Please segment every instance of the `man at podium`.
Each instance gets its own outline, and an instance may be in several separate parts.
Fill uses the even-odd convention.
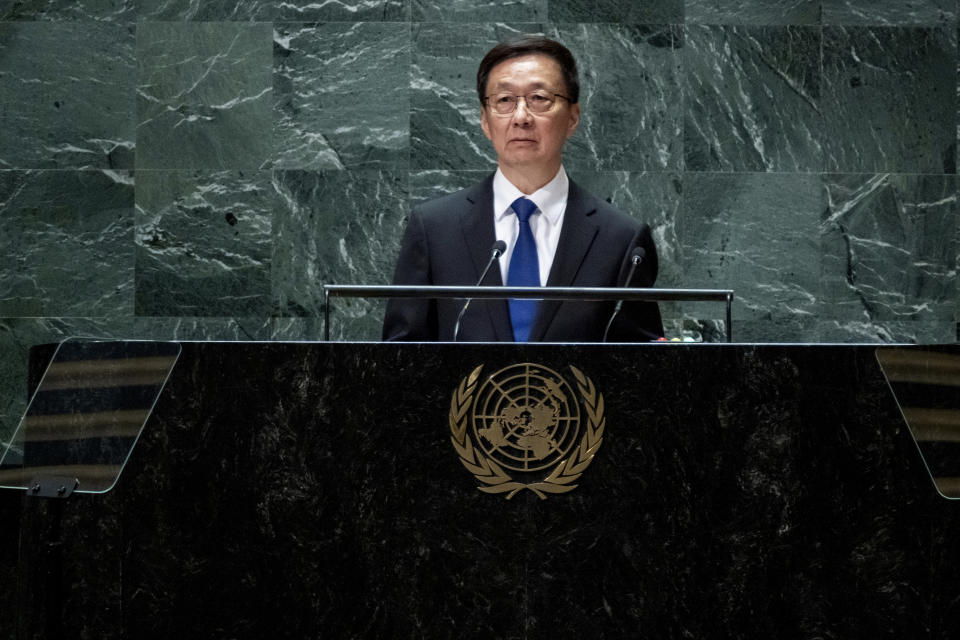
[[[568,178],[562,164],[563,145],[576,130],[580,120],[579,83],[575,60],[566,46],[547,38],[527,36],[496,45],[482,60],[476,76],[483,131],[497,152],[497,172],[473,187],[426,202],[413,209],[402,242],[394,277],[396,285],[447,285],[595,287],[652,287],[657,276],[657,254],[649,228],[601,199],[595,198]],[[383,326],[384,340],[425,341],[497,341],[602,342],[615,302],[535,300],[476,300],[463,315],[454,335],[464,300],[390,299]],[[664,335],[658,306],[651,302],[626,302],[609,329],[608,341],[652,341]]]

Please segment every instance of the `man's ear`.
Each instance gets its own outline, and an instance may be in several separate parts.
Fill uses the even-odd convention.
[[[481,127],[485,135],[488,139],[492,141],[487,113],[487,109],[483,106],[481,106]]]
[[[567,132],[567,138],[571,137],[575,132],[578,126],[580,119],[580,107],[579,103],[570,105],[569,115],[570,119]]]

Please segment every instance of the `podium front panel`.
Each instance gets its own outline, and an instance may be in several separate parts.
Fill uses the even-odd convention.
[[[593,637],[949,637],[960,611],[959,505],[938,495],[870,346],[637,345],[623,346],[270,343],[182,343],[182,354],[116,487],[108,494],[74,496],[61,505],[62,578],[57,587],[20,561],[18,627],[25,635],[57,615],[68,637],[455,637],[500,638]],[[52,516],[46,501],[24,499],[20,558],[38,553]],[[579,411],[579,432],[561,438],[557,425],[570,423]],[[507,481],[520,489],[496,492]]]

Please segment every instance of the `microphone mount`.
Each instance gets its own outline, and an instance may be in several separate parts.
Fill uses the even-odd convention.
[[[637,246],[632,249],[630,255],[630,262],[631,266],[626,279],[624,286],[628,287],[638,266],[646,256],[645,248]],[[623,299],[619,299],[604,331],[602,342],[607,342],[607,337],[614,320],[621,310],[623,303]]]
[[[506,243],[502,240],[498,240],[491,246],[491,255],[486,266],[477,282],[476,286],[480,286],[491,267],[503,254],[506,250]],[[453,342],[457,341],[461,321],[473,298],[471,297],[466,300],[458,315],[453,332]]]

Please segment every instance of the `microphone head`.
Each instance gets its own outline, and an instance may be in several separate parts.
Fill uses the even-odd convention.
[[[505,252],[506,248],[506,243],[502,240],[497,240],[493,245],[491,249],[492,254],[495,258],[499,258]]]
[[[630,261],[632,264],[637,265],[645,258],[646,252],[644,248],[639,246],[634,248],[631,252],[631,256]]]

